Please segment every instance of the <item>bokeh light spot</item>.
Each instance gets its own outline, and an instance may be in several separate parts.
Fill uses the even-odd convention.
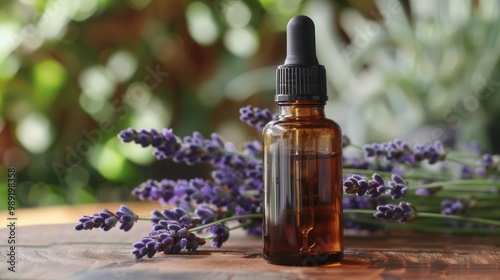
[[[228,25],[234,28],[241,28],[246,26],[250,22],[252,14],[250,10],[247,5],[240,1],[232,1],[224,7],[224,16]]]
[[[50,106],[57,95],[59,90],[65,82],[67,77],[65,69],[56,61],[52,59],[46,59],[36,64],[33,71],[34,77],[35,86],[36,94],[34,95],[36,103],[43,108]]]
[[[210,8],[205,4],[201,2],[192,2],[188,7],[186,12],[188,24],[188,28],[189,32],[193,38],[196,42],[202,45],[209,45],[215,42],[219,36],[219,31],[214,21]]]
[[[16,136],[20,143],[28,150],[33,153],[41,153],[45,152],[53,141],[53,137],[51,131],[51,125],[49,121],[45,116],[38,113],[32,113],[20,121],[20,122],[16,128]]]
[[[120,153],[121,153],[129,160],[135,163],[142,165],[147,165],[153,162],[154,158],[152,154],[152,150],[143,148],[139,145],[129,145],[123,144],[118,146]]]
[[[17,72],[20,66],[20,62],[17,56],[11,55],[5,58],[2,62],[0,58],[0,79],[4,79],[7,80],[12,78]],[[0,33],[0,37],[2,36]]]
[[[135,73],[137,66],[137,61],[135,57],[131,53],[127,51],[118,51],[111,55],[107,63],[107,67],[112,74],[118,82],[122,82],[126,81]]]
[[[83,70],[80,76],[79,83],[83,91],[83,93],[95,100],[103,100],[109,98],[112,94],[115,86],[113,77],[106,68],[99,66],[94,66]]]
[[[72,14],[72,18],[76,21],[84,21],[95,13],[98,7],[98,1],[96,0],[79,0],[81,1],[76,1],[78,6],[75,10],[73,16]]]
[[[104,106],[106,102],[106,100],[98,99],[97,100],[92,98],[85,94],[81,94],[79,97],[79,102],[80,106],[84,111],[90,115],[93,115],[98,113]]]
[[[227,48],[235,55],[243,58],[248,57],[254,54],[258,47],[258,38],[256,33],[254,29],[248,26],[240,29],[232,29],[227,31],[224,37],[224,43]]]
[[[125,163],[125,159],[122,154],[121,155],[117,148],[117,145],[122,145],[117,138],[113,138],[108,140],[104,146],[97,148],[93,150],[93,154],[96,155],[96,166],[95,166],[102,176],[109,180],[118,180],[122,178]]]
[[[168,127],[172,119],[170,107],[168,104],[162,104],[159,99],[154,96],[151,96],[151,101],[145,106],[135,111],[132,117],[131,123],[131,127],[140,127],[146,129],[152,129],[150,128],[160,129],[164,127]]]

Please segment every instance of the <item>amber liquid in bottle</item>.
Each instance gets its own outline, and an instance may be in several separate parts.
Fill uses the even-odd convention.
[[[341,132],[338,125],[324,116],[323,103],[308,101],[294,101],[280,104],[280,118],[268,124],[264,130],[264,221],[263,225],[264,257],[270,263],[286,265],[310,266],[328,264],[337,264],[343,259],[342,187]]]

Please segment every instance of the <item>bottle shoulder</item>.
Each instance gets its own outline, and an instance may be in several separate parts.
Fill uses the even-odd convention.
[[[269,134],[273,134],[280,133],[284,132],[288,130],[318,130],[329,131],[335,134],[341,134],[341,129],[339,125],[334,121],[330,119],[326,118],[279,118],[268,123],[263,130],[263,135]]]

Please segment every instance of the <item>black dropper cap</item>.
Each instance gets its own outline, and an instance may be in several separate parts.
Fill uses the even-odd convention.
[[[328,98],[326,91],[326,74],[324,66],[319,64],[316,56],[315,37],[315,29],[313,21],[307,16],[302,15],[293,17],[288,23],[287,28],[287,56],[283,65],[278,66],[276,74],[277,78],[275,102],[285,101],[306,100],[311,101],[326,102]]]

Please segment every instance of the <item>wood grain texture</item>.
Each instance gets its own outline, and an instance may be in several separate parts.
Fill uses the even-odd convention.
[[[17,256],[16,273],[7,272],[7,262],[0,262],[0,279],[7,279],[209,279],[336,279],[434,279],[438,278],[461,279],[497,279],[500,275],[500,239],[496,237],[451,237],[443,235],[401,232],[394,232],[390,235],[353,235],[346,238],[345,261],[338,267],[284,267],[267,264],[261,257],[261,238],[247,236],[241,231],[232,233],[230,240],[220,249],[212,249],[209,244],[200,248],[198,252],[173,255],[158,254],[152,259],[135,260],[131,253],[131,244],[151,230],[148,222],[140,222],[128,233],[114,229],[108,232],[97,230],[78,232],[74,230],[74,223],[83,214],[89,214],[107,208],[111,210],[118,209],[119,203],[25,209],[17,210]],[[152,209],[158,208],[158,204],[126,202],[139,215],[148,215]],[[0,251],[2,256],[6,256],[8,249],[6,242],[7,229],[1,229]],[[53,225],[41,225],[41,223],[56,223]]]
[[[257,237],[247,236],[241,231],[234,232],[228,242],[221,249],[214,249],[208,244],[200,248],[197,252],[172,255],[159,254],[150,259],[135,260],[131,252],[131,243],[137,240],[150,230],[149,222],[140,222],[131,231],[126,233],[116,229],[106,232],[101,230],[83,231],[74,231],[74,224],[42,225],[26,226],[17,228],[17,261],[15,273],[9,272],[5,261],[0,262],[0,279],[7,279],[214,279],[419,279],[423,278],[432,279],[442,278],[457,279],[500,279],[500,240],[495,237],[451,237],[440,235],[402,233],[390,236],[382,236],[346,237],[345,261],[339,266],[325,267],[285,267],[268,264],[261,258],[261,239]],[[7,238],[2,238],[0,250],[2,256],[6,256],[8,248],[5,242]],[[6,237],[8,233],[7,229],[0,229],[0,236]]]

